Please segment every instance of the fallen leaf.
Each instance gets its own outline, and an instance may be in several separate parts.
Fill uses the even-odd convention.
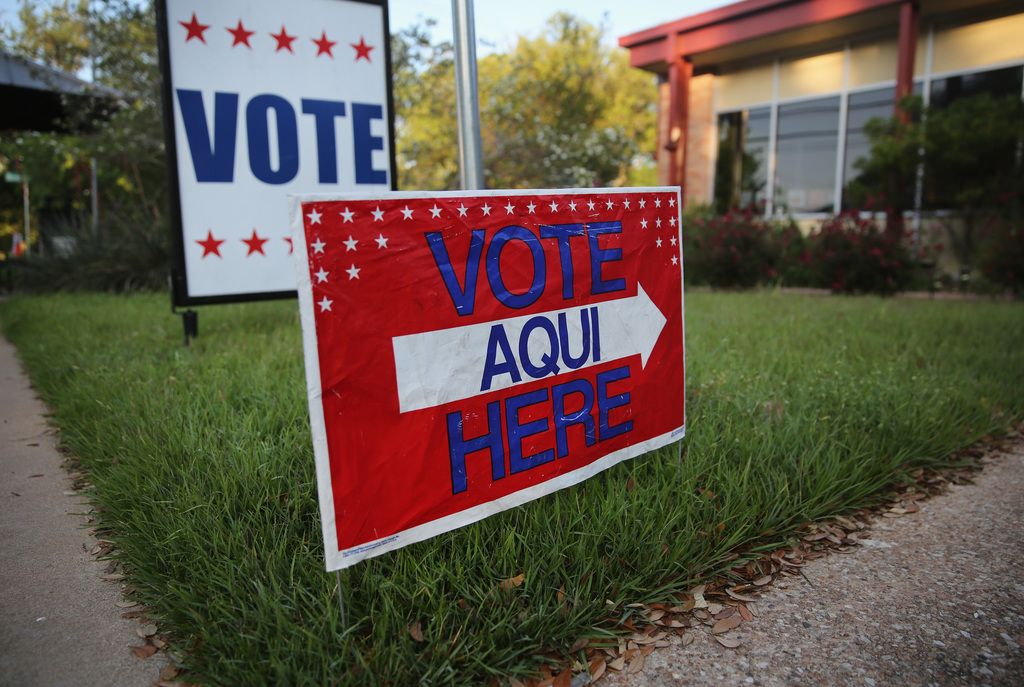
[[[424,642],[424,637],[420,621],[416,621],[408,626],[408,630],[411,637],[417,642]]]
[[[753,620],[753,615],[746,605],[741,604],[738,608],[739,608],[739,613],[743,620],[748,622]]]
[[[154,624],[148,624],[141,627],[136,628],[136,634],[141,638],[145,639],[152,636],[156,634],[158,630],[157,626]]]
[[[742,623],[742,618],[737,614],[724,618],[716,622],[711,630],[712,634],[718,635],[729,631],[736,628]]]
[[[552,682],[552,687],[571,687],[572,679],[572,673],[571,669],[567,669],[557,675]]]
[[[681,646],[687,646],[693,643],[696,637],[691,633],[684,633],[680,638]]]
[[[627,672],[629,674],[635,674],[640,672],[643,670],[646,659],[642,653],[637,653],[630,663]]]
[[[117,601],[115,605],[120,608],[124,609],[131,608],[138,605],[138,603],[134,601],[130,600],[120,600],[122,601]]]
[[[628,492],[632,492],[635,488],[635,481],[632,477],[627,480],[626,487],[626,491]]]
[[[596,682],[601,677],[605,674],[607,668],[607,664],[604,658],[599,656],[590,661],[589,667],[589,672],[592,682]]]
[[[732,616],[738,612],[735,607],[728,607],[713,616],[717,620],[721,620],[728,617]]]
[[[735,648],[740,646],[741,642],[737,639],[732,637],[720,636],[715,636],[716,641],[724,647],[729,648]]]
[[[655,622],[663,618],[667,613],[663,610],[656,610],[651,612],[648,618],[651,622]]]
[[[161,680],[173,680],[180,672],[178,668],[172,665],[168,665],[160,670],[159,676]]]
[[[158,649],[162,649],[167,646],[166,642],[159,638],[155,637],[150,640],[154,646]]]
[[[509,578],[503,580],[499,583],[499,587],[504,591],[508,591],[514,588],[521,586],[525,580],[525,573],[520,573],[519,575]]]
[[[100,578],[107,581],[119,581],[124,579],[125,575],[118,573],[100,574]]]
[[[564,601],[565,597],[564,583],[556,593],[556,597],[557,603],[561,605]]]
[[[707,607],[707,612],[712,615],[716,615],[722,611],[724,607],[723,605],[718,603],[710,602]]]
[[[690,591],[694,601],[694,608],[701,609],[708,607],[708,603],[703,596],[705,589],[705,585],[699,585]]]
[[[753,584],[757,586],[764,586],[770,584],[772,580],[772,575],[765,575],[760,577],[753,581]]]
[[[150,657],[157,652],[157,647],[151,644],[147,644],[140,646],[135,646],[131,647],[132,654],[141,659],[145,659]]]
[[[607,664],[608,668],[617,671],[621,671],[625,666],[625,657],[620,655],[612,661]]]

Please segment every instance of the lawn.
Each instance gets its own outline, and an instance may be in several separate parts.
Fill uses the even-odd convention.
[[[476,524],[365,563],[343,572],[350,626],[340,625],[334,575],[324,573],[296,306],[294,301],[203,309],[200,337],[191,348],[181,347],[179,319],[169,313],[166,296],[67,295],[17,299],[0,304],[2,330],[17,346],[61,430],[61,440],[93,474],[94,497],[137,592],[193,672],[190,681],[223,685],[365,683],[402,685],[487,683],[495,676],[528,675],[543,652],[567,650],[579,637],[606,631],[607,603],[652,602],[728,565],[725,558],[739,546],[778,544],[798,524],[868,503],[910,467],[943,464],[951,452],[1022,417],[1024,408],[1024,306],[1008,303],[962,303],[697,292],[687,297],[688,431],[682,463],[676,446],[622,464],[585,483]],[[525,573],[523,586],[502,591],[499,580]],[[425,640],[417,643],[407,628],[418,620]]]

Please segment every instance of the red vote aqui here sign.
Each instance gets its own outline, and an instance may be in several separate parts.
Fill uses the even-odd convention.
[[[619,462],[679,440],[685,432],[682,262],[679,187],[569,190],[377,193],[292,197],[292,218],[312,429],[328,570],[338,569],[470,523],[579,482]]]

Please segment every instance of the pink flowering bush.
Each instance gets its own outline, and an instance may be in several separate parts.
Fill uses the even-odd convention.
[[[825,220],[806,238],[807,254],[815,286],[830,289],[835,292],[891,294],[905,287],[911,276],[911,259],[901,237],[898,233],[882,231],[874,221],[851,214],[843,214]]]
[[[684,227],[683,240],[686,278],[689,283],[724,288],[750,288],[762,283],[774,281],[778,275],[779,246],[774,239],[772,225],[763,218],[748,211],[731,211],[721,216],[691,217]]]

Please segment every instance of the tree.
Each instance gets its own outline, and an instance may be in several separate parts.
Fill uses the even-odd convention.
[[[485,178],[490,187],[590,186],[623,182],[639,152],[653,153],[655,123],[654,90],[651,78],[630,67],[626,55],[602,45],[602,29],[560,12],[550,19],[540,37],[520,39],[509,53],[488,55],[479,60],[478,70]],[[394,50],[405,62],[395,72],[396,108],[398,119],[398,153],[401,187],[452,188],[457,184],[455,100],[451,45],[432,46],[424,30],[418,28],[400,33],[400,40],[407,44]]]
[[[89,0],[65,0],[44,7],[33,0],[22,0],[18,13],[21,29],[17,31],[8,26],[0,33],[0,39],[6,49],[38,62],[44,63],[70,73],[76,73],[85,66],[90,52],[89,21]]]
[[[924,203],[926,207],[955,210],[963,221],[963,231],[949,233],[954,249],[965,270],[969,270],[975,254],[977,228],[981,219],[990,214],[1018,214],[1024,185],[1020,152],[1024,143],[1024,104],[1016,97],[993,97],[987,93],[960,99],[941,107],[923,108],[918,98],[907,99],[902,107],[911,114],[904,122],[897,117],[872,119],[864,126],[872,146],[870,156],[856,164],[862,174],[851,188],[851,194],[862,207],[884,207],[900,213],[914,207],[918,168],[924,168]]]

